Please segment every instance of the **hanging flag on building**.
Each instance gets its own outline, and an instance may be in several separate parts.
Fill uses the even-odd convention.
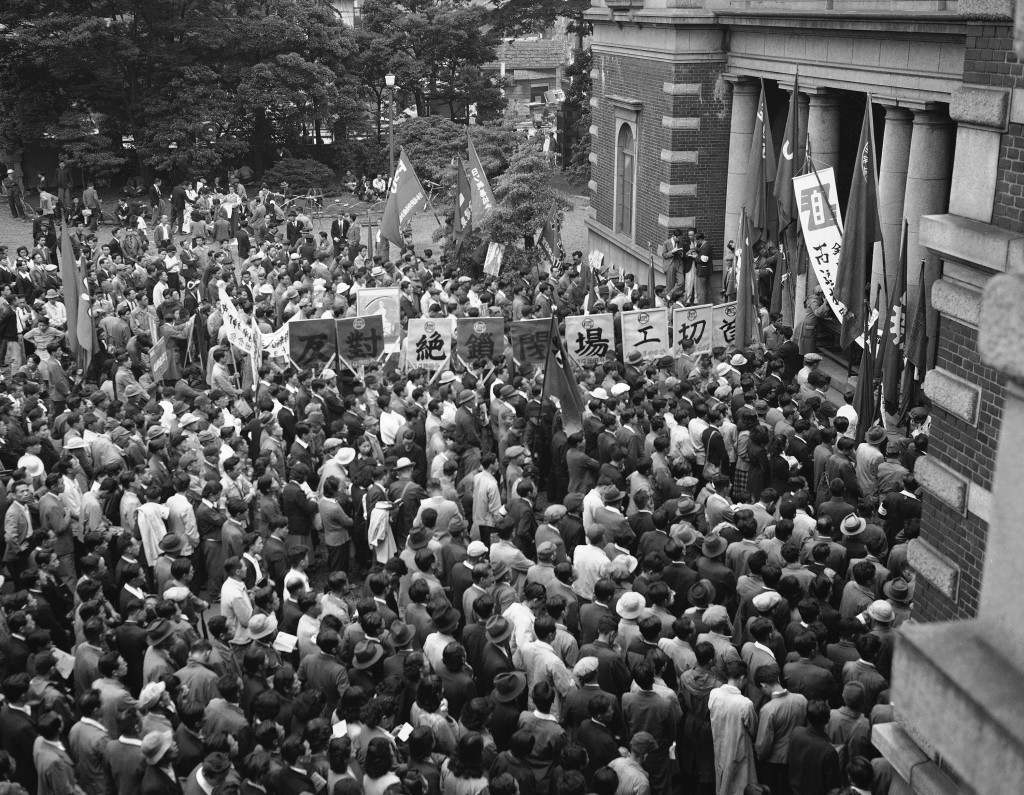
[[[558,261],[562,254],[560,238],[560,231],[557,210],[554,210],[548,218],[543,226],[537,239],[536,243],[546,255],[553,266]]]
[[[836,299],[846,307],[846,313],[841,319],[841,347],[846,348],[864,332],[866,307],[865,298],[876,243],[881,243],[882,237],[877,198],[877,175],[871,97],[869,93],[867,100],[852,177],[845,226],[841,246],[841,259],[837,270],[836,285]]]
[[[902,376],[907,352],[906,348],[907,268],[907,245],[908,223],[904,220],[899,260],[894,291],[890,298],[886,322],[883,328],[884,337],[882,351],[883,404],[887,413],[894,414],[899,408]]]
[[[747,211],[744,207],[741,214],[737,240],[735,267],[737,283],[737,299],[735,347],[744,348],[761,342],[760,320],[757,283],[754,266],[754,259],[752,246],[754,231]]]
[[[473,218],[476,225],[480,226],[497,205],[485,172],[471,138],[467,135],[468,143],[468,154],[467,175],[470,181],[471,193],[471,201]]]
[[[75,256],[67,227],[63,225],[61,233],[59,256],[62,291],[67,317],[67,327],[70,333],[66,337],[72,354],[77,356],[80,351],[77,331],[78,327],[78,316],[80,304],[80,297],[83,291],[83,282],[79,266]],[[156,341],[155,337],[152,342]]]
[[[926,321],[927,303],[927,291],[925,279],[925,263],[923,259],[920,266],[919,290],[918,298],[912,320],[907,330],[906,343],[906,363],[900,409],[901,414],[909,410],[911,401],[915,396],[918,383],[923,381],[928,367],[928,341]]]
[[[747,166],[747,180],[744,193],[744,199],[751,226],[757,236],[754,240],[768,237],[768,206],[769,184],[774,181],[776,174],[776,166],[773,141],[766,103],[765,90],[762,82],[760,95]]]
[[[453,235],[456,242],[459,245],[471,229],[473,220],[470,185],[464,161],[458,157],[456,175],[456,196],[453,223]]]
[[[542,399],[551,399],[556,402],[562,422],[563,428],[566,434],[582,432],[582,400],[576,385],[576,378],[571,369],[567,352],[558,331],[557,318],[552,316],[549,322],[549,337],[551,341],[546,358],[542,391]]]
[[[427,196],[403,146],[391,183],[389,193],[380,224],[380,237],[400,247],[404,244],[402,229],[414,213],[427,208]]]

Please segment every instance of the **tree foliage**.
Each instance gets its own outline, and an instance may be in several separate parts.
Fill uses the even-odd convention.
[[[437,184],[449,186],[453,183],[455,157],[466,158],[467,134],[471,137],[486,172],[492,180],[507,169],[520,135],[511,125],[503,123],[470,126],[462,125],[440,116],[414,118],[396,127],[396,147],[404,147],[421,179]]]
[[[590,32],[589,25],[583,18],[583,13],[591,7],[591,0],[495,0],[491,16],[491,21],[502,35],[511,36],[520,36],[543,33],[553,27],[560,18],[567,20],[567,30],[581,37]]]

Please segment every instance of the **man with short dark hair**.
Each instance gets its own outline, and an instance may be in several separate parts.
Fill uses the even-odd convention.
[[[842,785],[842,776],[838,754],[824,732],[829,719],[829,709],[827,703],[818,700],[809,702],[806,711],[807,725],[793,729],[789,747],[789,783],[793,795],[809,795],[829,792]]]

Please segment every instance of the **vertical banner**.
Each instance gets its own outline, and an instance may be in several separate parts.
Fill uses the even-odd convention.
[[[627,359],[632,351],[639,351],[645,360],[650,361],[670,354],[669,333],[669,321],[667,308],[624,311],[620,313],[620,321],[622,336],[623,359]]]
[[[548,349],[551,343],[551,323],[549,318],[534,320],[517,321],[510,324],[509,335],[514,359],[521,364],[526,363],[541,365],[545,364],[547,360]]]
[[[499,275],[504,251],[504,245],[493,242],[488,244],[484,266],[484,273],[495,277]]]
[[[504,333],[504,317],[478,317],[476,318],[460,318],[457,320],[455,354],[469,364],[484,359],[495,363],[504,353],[505,344]]]
[[[677,355],[683,352],[680,346],[683,339],[691,339],[695,345],[691,353],[698,354],[710,353],[712,348],[713,306],[709,304],[674,309],[672,317],[673,343],[673,354]]]
[[[439,369],[447,363],[452,353],[452,326],[448,318],[439,319],[431,318],[413,318],[409,320],[408,331],[405,342],[405,358],[407,368]]]
[[[301,370],[321,370],[336,356],[336,342],[335,319],[327,319],[293,320],[288,324],[289,354],[295,365]]]
[[[806,250],[826,300],[842,324],[847,311],[836,295],[836,277],[842,245],[843,229],[834,170],[830,167],[819,171],[792,177]]]
[[[355,370],[362,366],[374,363],[384,352],[383,318],[380,314],[363,317],[335,319],[335,327],[338,355],[342,363]]]
[[[218,294],[218,304],[222,317],[226,335],[228,341],[242,352],[255,358],[258,353],[260,341],[259,337],[260,333],[251,319],[245,317],[236,307],[224,288],[220,286]]]
[[[614,352],[614,316],[610,314],[592,314],[565,317],[565,341],[568,354],[575,364],[588,367],[596,365],[607,360],[609,352]]]
[[[711,348],[721,346],[727,348],[733,347],[736,342],[736,332],[737,302],[732,302],[712,306]]]
[[[364,317],[375,315],[381,315],[383,319],[384,349],[386,353],[397,353],[400,349],[401,326],[400,287],[386,287],[384,288],[360,288],[357,293],[356,300],[357,315]]]

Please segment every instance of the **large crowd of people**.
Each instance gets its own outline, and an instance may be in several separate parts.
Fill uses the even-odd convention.
[[[267,334],[289,319],[353,316],[360,288],[400,286],[402,319],[501,315],[510,321],[579,314],[589,290],[580,251],[547,269],[491,278],[414,245],[373,254],[358,216],[339,218],[323,230],[272,191],[198,182],[166,189],[156,182],[145,200],[123,202],[113,228],[97,228],[87,201],[41,189],[30,238],[0,249],[2,584],[0,599],[0,793],[54,794],[603,795],[888,793],[895,773],[872,745],[872,725],[894,719],[889,694],[895,628],[911,616],[915,585],[906,544],[918,534],[921,510],[913,463],[927,452],[928,411],[916,407],[903,427],[860,427],[851,392],[838,397],[818,355],[775,315],[766,315],[763,345],[694,354],[684,341],[677,355],[646,362],[623,356],[620,342],[600,365],[578,369],[582,429],[545,395],[543,369],[500,354],[483,370],[452,362],[443,371],[399,370],[395,356],[360,372],[303,370],[268,360],[251,369],[229,344],[217,297],[221,289]],[[592,307],[614,313],[660,300],[712,298],[700,246],[670,265],[673,285],[651,297],[631,279],[602,278]],[[88,364],[72,354],[58,266],[61,222],[87,275],[98,343]],[[154,334],[166,341],[170,365],[158,382],[150,371]]]

